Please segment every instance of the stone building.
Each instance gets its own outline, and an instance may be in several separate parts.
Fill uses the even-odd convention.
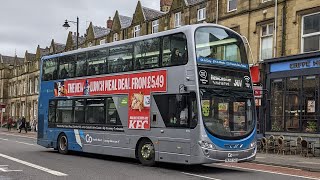
[[[262,100],[260,96],[269,92],[273,85],[266,85],[267,79],[270,78],[266,72],[273,62],[284,59],[279,57],[290,57],[299,54],[308,53],[320,50],[320,1],[318,0],[202,0],[160,0],[160,11],[144,7],[139,0],[131,17],[121,15],[118,11],[115,11],[114,17],[107,20],[106,27],[98,27],[90,23],[85,35],[79,37],[79,47],[83,48],[121,40],[158,32],[176,28],[184,25],[202,23],[215,23],[229,27],[242,35],[249,43],[251,48],[248,48],[249,60],[253,74],[253,80],[258,89],[257,91],[258,97],[256,102],[259,119],[258,129],[262,132],[275,132],[271,127],[271,119],[266,118],[267,106],[273,106],[269,99]],[[35,114],[34,101],[33,94],[38,95],[34,90],[26,99],[23,95],[24,91],[24,83],[29,81],[28,77],[37,77],[37,73],[32,74],[32,66],[39,66],[38,61],[42,51],[37,50],[34,65],[31,57],[27,53],[23,63],[10,69],[9,74],[14,75],[8,78],[9,92],[8,98],[11,115],[18,116],[24,115],[30,117]],[[47,53],[52,54],[76,49],[76,33],[69,32],[65,46],[52,41],[49,49]],[[318,118],[316,123],[319,133],[320,123],[319,113],[314,116]],[[275,58],[275,60],[265,66],[265,62],[271,62],[267,59]],[[285,126],[286,122],[281,122],[285,125],[280,131],[287,132]],[[31,81],[33,85],[29,86],[29,90],[36,86],[35,82]],[[19,110],[22,106],[27,108],[23,112]],[[319,98],[316,102],[318,108],[320,107]],[[299,133],[303,133],[302,127],[299,127]],[[303,124],[302,119],[299,119],[299,125]],[[285,107],[282,107],[282,113],[285,113]],[[319,78],[319,73],[312,76]],[[300,107],[305,106],[300,103]],[[299,60],[305,56],[299,57]],[[303,99],[298,101],[302,103]],[[282,117],[283,120],[288,117]]]
[[[8,82],[8,90],[9,88],[8,95],[7,110],[9,115],[15,119],[21,117],[25,117],[28,121],[36,117],[37,111],[37,100],[39,89],[39,60],[41,56],[49,52],[49,48],[42,49],[38,46],[36,54],[33,54],[26,51],[23,61],[17,64],[10,69],[10,74]]]
[[[23,62],[23,58],[20,58],[16,56],[13,57],[9,56],[5,56],[0,54],[0,98],[0,119],[1,123],[2,123],[1,119],[5,120],[8,116],[7,105],[8,105],[9,95],[8,97],[9,90],[8,86],[10,77],[10,71],[15,65],[20,64]],[[5,109],[5,112],[2,112],[2,108]]]

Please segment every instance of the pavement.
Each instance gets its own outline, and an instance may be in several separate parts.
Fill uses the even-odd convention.
[[[37,138],[37,132],[29,131],[26,133],[25,132],[23,129],[20,134],[19,131],[15,128],[11,129],[11,131],[7,131],[9,130],[6,128],[0,128],[0,136],[1,138],[1,133],[9,134],[19,136],[24,136],[33,138]]]
[[[316,172],[320,172],[320,157],[304,157],[300,155],[283,155],[275,154],[257,153],[256,160],[252,163],[260,164],[277,166],[291,168],[299,169],[307,171]],[[1,138],[1,134],[9,134],[19,136],[23,136],[32,138],[36,138],[37,136],[37,132],[30,132],[26,133],[23,131],[19,134],[17,130],[13,130],[8,132],[8,130],[4,128],[0,128],[0,136]]]
[[[285,167],[299,169],[315,172],[320,172],[320,157],[306,157],[299,155],[284,155],[272,154],[258,153],[254,162],[254,163],[261,164],[271,165]]]

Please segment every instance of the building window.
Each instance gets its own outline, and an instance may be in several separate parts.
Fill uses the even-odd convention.
[[[37,90],[39,89],[38,84],[38,80],[39,82],[38,77],[36,77],[35,80],[35,93],[36,93],[40,92]]]
[[[21,113],[22,117],[25,117],[25,110],[26,106],[25,102],[22,102],[22,115]]]
[[[157,33],[159,28],[159,20],[156,20],[152,22],[152,33]]]
[[[203,9],[198,9],[197,17],[198,21],[201,21],[206,19],[206,8],[201,8]]]
[[[227,0],[228,5],[227,8],[228,6],[227,12],[230,12],[238,10],[237,9],[237,0]]]
[[[261,60],[265,59],[269,59],[273,57],[273,35],[274,25],[272,24],[268,24],[261,27],[261,33],[260,50],[260,58]]]
[[[107,40],[103,39],[101,40],[100,41],[100,45],[105,44],[107,42],[105,41]]]
[[[262,0],[262,3],[268,2],[273,0]]]
[[[32,94],[33,92],[33,80],[31,79],[29,79],[29,94]]]
[[[34,109],[33,115],[35,119],[37,117],[38,109],[38,102],[36,101],[34,101],[33,106],[33,111]]]
[[[24,80],[23,84],[24,82],[23,87],[23,94],[27,94],[27,80]]]
[[[303,16],[302,21],[302,52],[306,52],[319,51],[320,49],[320,12],[316,13]]]
[[[174,27],[176,28],[181,26],[181,12],[177,12],[179,13],[175,13],[175,22]]]
[[[134,37],[136,37],[140,36],[140,25],[138,25],[134,27]]]
[[[114,33],[113,36],[113,41],[118,41],[118,33]]]

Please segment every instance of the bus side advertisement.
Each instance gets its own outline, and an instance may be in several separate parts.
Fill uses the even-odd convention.
[[[110,76],[87,78],[68,80],[56,81],[54,84],[54,97],[67,97],[86,96],[105,95],[124,94],[128,94],[128,129],[141,129],[150,130],[150,96],[151,92],[167,92],[167,70],[161,70],[157,71],[154,71]]]

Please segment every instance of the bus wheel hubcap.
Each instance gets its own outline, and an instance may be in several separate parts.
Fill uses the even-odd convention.
[[[67,140],[65,136],[62,136],[60,139],[60,148],[61,150],[65,150],[67,146]]]
[[[144,159],[151,159],[151,155],[153,151],[153,149],[152,145],[148,144],[146,144],[142,146],[141,150],[141,154]]]

